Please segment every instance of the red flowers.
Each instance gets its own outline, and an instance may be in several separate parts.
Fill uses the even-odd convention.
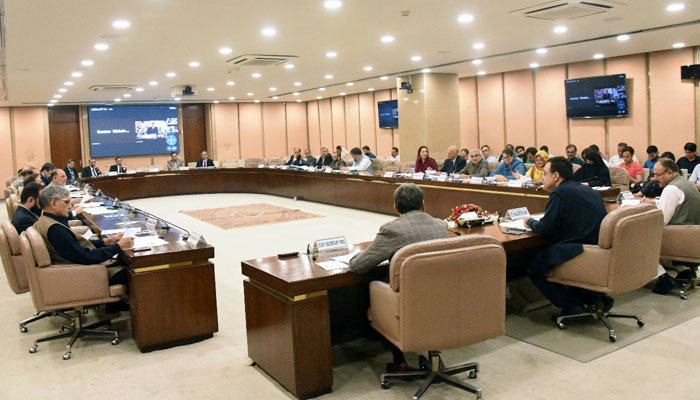
[[[449,221],[456,221],[462,214],[470,212],[476,212],[479,218],[483,218],[488,217],[491,213],[486,210],[483,210],[480,206],[473,204],[469,203],[465,203],[452,209],[452,214],[446,219]]]

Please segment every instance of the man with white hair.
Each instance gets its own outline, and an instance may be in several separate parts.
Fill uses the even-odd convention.
[[[458,155],[458,150],[456,146],[452,145],[447,148],[447,157],[444,162],[443,166],[439,172],[444,173],[450,174],[451,173],[455,173],[463,169],[466,165],[466,160]]]

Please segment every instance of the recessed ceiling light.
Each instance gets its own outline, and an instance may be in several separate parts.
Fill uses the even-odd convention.
[[[100,51],[104,51],[108,49],[109,49],[109,45],[108,45],[104,43],[98,43],[94,45],[94,49]]]
[[[475,49],[483,49],[485,46],[485,44],[480,42],[475,42],[472,47]]]
[[[294,82],[294,86],[301,86],[302,84],[303,83],[296,81],[298,82]]]
[[[250,75],[254,78],[256,78],[256,79],[261,77],[261,74],[257,72],[253,73]]]
[[[48,103],[47,105],[48,107],[52,107],[55,105],[52,103]]]
[[[323,4],[325,8],[330,9],[337,9],[341,7],[342,3],[341,1],[337,0],[328,0],[323,3]]]
[[[123,97],[128,98],[132,97],[131,96],[131,94],[127,93],[126,92],[123,96]]]
[[[292,94],[295,96],[299,96],[301,94],[298,92],[293,92]]]
[[[320,96],[316,96],[316,99],[321,99],[324,97]]]
[[[73,72],[71,75],[72,77],[77,78],[82,77],[83,74],[80,72]]]
[[[321,91],[325,91],[327,89],[325,87],[321,87],[317,90]]]
[[[260,100],[256,99],[255,101],[254,99],[254,103],[260,103]]]
[[[593,58],[596,59],[600,59],[604,58],[604,55],[601,53],[597,53],[593,55]]]
[[[417,62],[418,61],[422,60],[422,57],[418,55],[415,55],[411,57],[411,61]]]
[[[51,102],[49,103],[57,103],[57,100],[53,99],[49,101]]]
[[[115,20],[112,25],[114,28],[121,29],[125,29],[129,27],[130,27],[130,22],[126,20]]]
[[[389,35],[384,35],[386,36],[382,36],[380,40],[381,40],[382,43],[391,43],[395,41],[394,37]]]
[[[59,87],[58,92],[63,93],[67,92],[67,89],[65,88],[60,88]]]
[[[478,71],[478,75],[481,75],[482,76],[486,74],[486,71],[485,71],[481,70],[483,71]]]
[[[337,57],[337,52],[333,51],[329,51],[325,53],[326,57],[331,58]]]
[[[276,96],[272,96],[272,99],[276,100],[277,99],[280,97]]]
[[[217,51],[222,55],[227,55],[232,53],[232,49],[228,47],[222,47]]]
[[[275,87],[271,87],[270,86],[269,91],[273,92],[277,91],[277,88]]]
[[[114,102],[120,102],[123,100],[120,98],[116,98],[115,97]]]
[[[295,65],[293,64],[289,63],[284,65],[284,68],[290,70],[295,68]]]
[[[534,62],[532,63],[530,63],[529,67],[532,68],[538,68],[539,66],[539,64]]]
[[[62,95],[58,94],[54,95],[53,97],[57,99],[62,97]]]
[[[469,14],[462,14],[458,16],[458,22],[459,22],[464,24],[472,22],[474,19],[473,15]]]
[[[685,47],[685,43],[679,42],[673,44],[673,48],[681,48]]]
[[[348,82],[347,81],[346,86],[352,86],[355,84],[352,82]]]
[[[386,76],[382,76],[381,75],[380,80],[388,80],[388,77]]]
[[[344,96],[347,94],[344,92],[340,92],[339,94],[340,96]]]
[[[210,92],[216,91],[215,90],[215,88],[213,87],[207,87],[207,88],[206,90]]]
[[[192,61],[187,64],[191,67],[195,68],[200,66],[200,63],[197,61]]]
[[[218,100],[214,100],[213,103],[215,104],[219,104],[219,101]]]
[[[480,59],[475,59],[471,61],[473,65],[478,65],[482,64],[482,60]]]
[[[420,71],[423,73],[429,73],[432,71],[428,68],[425,68]]]
[[[248,91],[247,96],[252,96],[255,94],[253,92],[249,92]]]
[[[137,87],[135,90],[138,92],[143,92],[144,90],[145,89],[141,87]]]
[[[270,37],[274,36],[276,33],[276,29],[275,29],[271,27],[267,27],[261,30],[261,34],[265,36]]]
[[[157,86],[158,84],[158,82],[156,81],[150,81],[149,84],[151,86]]]
[[[169,72],[165,75],[169,78],[174,78],[176,75],[176,73],[174,72]]]
[[[176,97],[172,100],[179,101],[182,99],[180,97]]]
[[[81,61],[81,65],[86,66],[90,66],[94,65],[94,62],[91,60],[86,59]]]
[[[72,86],[75,84],[71,81],[67,81],[63,83],[65,84],[63,85],[68,86]]]
[[[298,103],[302,101],[301,99],[297,99],[296,102]]]
[[[559,26],[555,26],[553,29],[553,32],[558,34],[562,34],[566,32],[567,32],[568,28],[566,26],[560,25]]]
[[[229,99],[227,100],[231,101],[235,100],[235,97],[233,96],[231,96],[227,98]]]
[[[328,79],[333,79],[333,75],[331,74],[327,74],[323,76],[325,77],[323,78]]]
[[[371,88],[366,89],[369,91],[370,91],[370,92],[375,90],[376,89],[369,87]]]
[[[363,70],[368,72],[373,70],[373,67],[371,66],[366,66],[362,68],[364,69]]]
[[[621,34],[623,35],[618,35],[617,38],[618,41],[626,41],[630,39],[630,36],[626,34]]]
[[[548,50],[547,48],[538,48],[537,50],[536,48],[536,53],[539,54],[545,54],[549,51]]]
[[[234,86],[235,84],[235,82],[233,81],[228,81],[225,83],[229,86]]]
[[[684,5],[683,3],[670,3],[666,8],[666,10],[670,12],[674,12],[683,10],[685,6]]]

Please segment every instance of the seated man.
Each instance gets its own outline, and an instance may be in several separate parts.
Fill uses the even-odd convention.
[[[392,147],[391,152],[390,160],[397,161],[395,162],[400,162],[400,158],[399,151],[398,147]]]
[[[322,168],[330,165],[332,161],[332,157],[327,148],[328,147],[322,147],[321,150],[321,154],[318,159],[314,166],[317,168]]]
[[[308,166],[315,167],[316,163],[316,158],[312,156],[311,150],[307,148],[304,152],[304,160],[303,165]]]
[[[362,153],[359,147],[354,147],[350,152],[354,161],[350,167],[345,168],[345,170],[355,171],[362,172],[373,172],[373,167],[370,158]]]
[[[488,145],[484,145],[479,149],[482,151],[483,157],[487,162],[498,162],[498,159],[490,154],[490,148]]]
[[[544,216],[538,221],[531,218],[526,221],[531,230],[546,237],[550,245],[535,252],[528,262],[527,273],[534,284],[553,305],[561,308],[561,316],[572,315],[584,312],[584,305],[591,300],[587,292],[576,290],[560,284],[548,282],[546,278],[550,269],[583,253],[583,244],[597,244],[600,226],[607,213],[602,199],[596,191],[586,185],[582,185],[574,181],[572,164],[563,157],[554,157],[548,161],[544,168],[543,181],[544,189],[551,193],[546,206]],[[604,300],[606,311],[612,307],[613,299],[607,296]]]
[[[67,161],[67,165],[64,169],[65,174],[66,172],[67,180],[68,184],[71,184],[76,181],[79,177],[78,172],[75,167],[75,162],[72,158]]]
[[[172,152],[174,153],[171,153],[171,158],[167,163],[167,170],[170,171],[178,170],[180,168],[184,166],[184,165],[183,161],[178,158],[178,154],[176,152]]]
[[[105,239],[96,239],[88,240],[75,234],[68,226],[68,213],[70,205],[70,199],[68,190],[61,186],[50,186],[41,191],[39,198],[39,204],[43,212],[35,224],[34,227],[45,241],[51,260],[52,264],[80,264],[87,265],[103,263],[111,260],[113,256],[120,254],[123,250],[133,246],[133,238],[123,238],[121,233]],[[108,268],[110,278],[109,284],[126,284],[126,270],[120,267]]]
[[[683,169],[687,170],[688,174],[692,173],[696,166],[700,164],[700,158],[696,156],[697,146],[694,142],[689,142],[684,145],[684,150],[685,156],[678,159],[677,162],[679,169]]]
[[[494,177],[496,181],[503,182],[516,179],[515,175],[513,173],[517,171],[520,175],[525,175],[526,170],[524,164],[515,155],[513,150],[507,148],[503,150],[502,155],[503,162],[494,170],[489,175]]]
[[[303,159],[301,155],[301,149],[297,147],[296,146],[293,150],[293,154],[285,165],[288,165],[299,166],[303,165]]]
[[[445,173],[449,174],[456,173],[466,167],[466,160],[458,155],[457,147],[453,145],[448,147],[447,152],[447,157],[444,162],[443,166],[440,170],[441,173]]]
[[[375,159],[376,157],[377,156],[372,153],[371,154],[370,147],[368,146],[363,146],[362,149],[363,154],[371,159]]]
[[[115,172],[119,174],[125,174],[127,171],[126,167],[122,166],[123,161],[122,157],[115,157],[115,165],[110,166],[109,172]]]
[[[625,142],[620,142],[617,146],[617,155],[614,155],[609,158],[608,163],[609,166],[619,166],[624,160],[623,152],[624,148],[628,147],[628,144]],[[633,155],[633,161],[638,162],[640,162],[639,161],[636,156]]]
[[[533,147],[529,147],[525,150],[523,163],[527,163],[534,164],[535,162],[535,158],[538,151],[537,148]]]
[[[330,165],[326,167],[331,169],[334,170],[339,170],[342,168],[347,166],[346,162],[342,159],[340,152],[341,151],[335,151],[332,155],[332,161]]]
[[[35,182],[31,182],[24,185],[20,199],[20,203],[12,217],[11,222],[19,234],[25,231],[29,227],[33,225],[38,219],[41,214],[41,210],[38,205],[38,200],[39,194],[42,188],[41,184]]]
[[[370,247],[354,256],[350,261],[349,267],[352,272],[363,273],[369,271],[385,260],[390,260],[397,251],[410,244],[428,240],[447,238],[448,234],[446,222],[432,217],[424,212],[425,205],[423,199],[423,191],[413,183],[403,183],[394,192],[394,209],[400,217],[381,226]],[[393,372],[410,370],[402,352],[394,344],[389,343],[393,354],[393,363],[387,364],[387,372]]]
[[[634,187],[638,186],[642,183],[643,179],[643,169],[641,165],[637,162],[633,160],[634,152],[634,148],[628,146],[623,149],[623,162],[618,165],[621,168],[625,169],[630,175],[630,187]]]
[[[580,165],[578,166],[583,166],[584,164],[583,160],[578,157],[577,154],[577,149],[576,145],[572,144],[569,144],[566,148],[566,156],[569,161],[573,164]]]
[[[688,179],[690,183],[691,183],[695,184],[698,189],[700,190],[700,165],[699,165],[694,168],[694,169]]]
[[[214,163],[212,160],[208,159],[208,154],[206,150],[203,150],[200,154],[201,159],[197,161],[196,168],[208,168],[215,167]]]
[[[680,170],[678,164],[667,158],[660,158],[654,166],[654,172],[659,185],[663,188],[657,207],[662,210],[664,217],[664,223],[667,225],[698,225],[700,222],[700,193],[695,185],[690,182],[680,175]],[[675,281],[667,272],[659,277],[653,292],[659,294],[666,294],[676,286]],[[649,199],[650,203],[654,204],[653,200]]]
[[[517,157],[524,163],[526,162],[525,147],[521,145],[517,145],[515,148],[515,152]]]
[[[651,146],[648,146],[646,151],[648,156],[648,159],[644,162],[643,167],[644,168],[648,168],[650,171],[652,175],[653,173],[654,166],[658,160],[659,156],[659,152],[657,146],[653,145],[649,145]]]
[[[460,175],[460,178],[485,177],[489,175],[490,169],[488,163],[483,158],[481,150],[477,149],[472,149],[469,154],[469,161],[462,170],[461,170],[456,173]]]
[[[41,179],[44,185],[45,186],[49,186],[51,182],[50,176],[52,171],[55,169],[54,165],[50,163],[46,163],[44,164],[43,164],[40,171]]]
[[[64,170],[60,169],[55,169],[57,170],[52,171],[50,175],[50,186],[58,185],[61,186],[65,186],[67,183],[67,176]]]
[[[96,160],[91,158],[89,161],[89,166],[84,167],[82,170],[81,175],[83,179],[88,178],[101,176],[102,174],[100,170],[96,165]]]

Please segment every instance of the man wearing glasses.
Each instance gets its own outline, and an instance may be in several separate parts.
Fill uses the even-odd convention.
[[[550,193],[544,216],[538,221],[531,218],[526,221],[529,228],[547,238],[550,243],[545,247],[536,251],[530,259],[527,271],[530,278],[535,285],[552,304],[561,308],[561,316],[574,315],[584,312],[584,304],[590,304],[594,297],[585,291],[571,288],[557,283],[548,282],[546,277],[550,269],[579,255],[583,250],[583,244],[597,244],[600,226],[607,213],[601,196],[592,189],[573,180],[573,170],[571,162],[563,157],[553,157],[545,165],[542,178],[544,189]],[[606,310],[612,309],[613,299],[607,295],[603,301]]]
[[[700,159],[696,156],[697,144],[689,142],[684,145],[685,156],[678,159],[677,164],[679,169],[683,170],[684,168],[690,175],[699,163],[700,165]]]
[[[69,191],[62,186],[51,185],[40,192],[39,199],[39,204],[43,212],[35,224],[34,227],[43,238],[50,256],[52,264],[79,264],[88,265],[104,263],[124,250],[133,247],[133,238],[123,238],[122,232],[104,239],[86,239],[82,236],[77,235],[68,227],[69,211],[71,207]],[[120,267],[108,268],[110,284],[126,284],[126,270]]]

